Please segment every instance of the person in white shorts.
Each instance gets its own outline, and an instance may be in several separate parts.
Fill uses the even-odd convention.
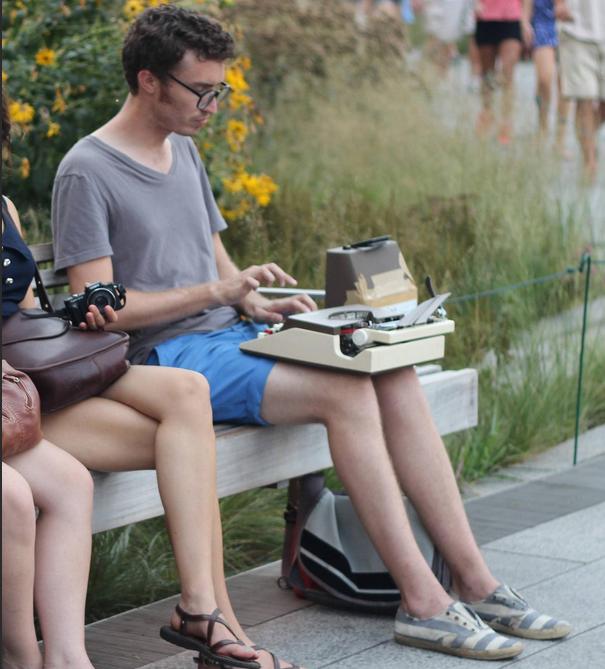
[[[474,7],[474,0],[424,0],[423,6],[425,15],[425,29],[430,38],[428,48],[429,54],[441,70],[445,74],[450,63],[456,42],[466,35],[471,35],[475,30]]]
[[[555,7],[557,18],[560,22],[560,57],[562,88],[564,97],[573,99],[577,101],[576,122],[576,129],[583,156],[584,174],[587,180],[592,181],[596,178],[597,168],[596,136],[600,125],[605,121],[605,2],[601,0],[557,0]]]

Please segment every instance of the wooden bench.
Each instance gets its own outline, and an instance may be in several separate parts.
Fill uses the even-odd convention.
[[[312,472],[332,466],[325,428],[317,423],[304,425],[262,427],[229,425],[216,425],[217,449],[217,477],[218,495],[222,497],[263,486],[279,484]],[[164,514],[153,470],[115,473],[94,473],[95,487],[93,530],[97,532],[118,527]],[[425,365],[417,370],[439,431],[443,435],[473,427],[477,424],[477,406],[478,384],[476,369],[442,371],[438,365]],[[42,244],[31,247],[35,259],[41,266],[41,273],[45,286],[54,292],[50,300],[60,307],[67,289],[66,273],[43,267],[53,260],[52,244]],[[281,289],[260,289],[267,295],[285,294]],[[305,292],[318,299],[323,298],[323,291],[314,290]]]

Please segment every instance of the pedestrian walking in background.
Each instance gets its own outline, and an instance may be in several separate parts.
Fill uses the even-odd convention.
[[[427,52],[429,56],[436,64],[442,75],[446,74],[453,57],[457,54],[457,42],[465,36],[473,34],[475,29],[474,8],[474,0],[424,0],[423,6],[425,14],[425,28],[429,38],[427,44]]]
[[[538,136],[542,144],[547,139],[549,126],[549,117],[552,101],[553,81],[557,72],[557,50],[559,41],[556,27],[555,8],[555,0],[523,0],[522,33],[524,44],[531,52],[536,71],[536,100],[539,118],[539,131]],[[565,131],[567,123],[569,103],[561,93],[560,82],[558,75],[559,88],[557,111],[556,142],[557,151],[560,155],[564,154]]]
[[[584,176],[588,182],[593,182],[597,173],[597,133],[600,126],[605,120],[605,0],[555,0],[555,15],[560,24],[560,50],[561,82],[563,95],[576,101],[576,132],[581,148],[583,160]]]
[[[479,0],[476,4],[476,14],[477,20],[475,38],[479,53],[482,79],[481,87],[482,108],[476,125],[477,133],[480,137],[487,137],[495,124],[493,101],[496,85],[496,62],[500,61],[502,91],[500,116],[498,128],[498,141],[504,145],[510,144],[512,134],[512,118],[514,102],[514,70],[521,56],[522,44],[521,24],[522,12],[521,0]]]

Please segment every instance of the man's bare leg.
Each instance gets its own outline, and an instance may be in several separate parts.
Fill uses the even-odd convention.
[[[489,570],[478,548],[468,521],[446,450],[432,418],[423,390],[413,368],[405,368],[388,374],[376,376],[373,381],[381,410],[382,422],[388,448],[402,489],[410,499],[421,517],[433,540],[444,556],[453,574],[455,591],[466,601],[482,599],[495,590],[498,583]]]
[[[577,100],[576,111],[576,132],[582,151],[584,170],[584,174],[587,180],[592,180],[596,177],[597,167],[596,138],[596,133],[598,126],[597,112],[595,110],[595,101],[583,99]]]
[[[443,612],[452,600],[437,581],[418,548],[405,512],[400,489],[383,437],[380,411],[374,387],[369,377],[354,376],[278,363],[271,372],[265,390],[261,413],[264,419],[273,424],[291,424],[309,422],[322,422],[327,428],[332,458],[336,468],[371,539],[401,591],[403,607],[414,616],[426,618]]]

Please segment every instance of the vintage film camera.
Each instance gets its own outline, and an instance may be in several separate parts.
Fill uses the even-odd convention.
[[[83,293],[75,294],[65,300],[63,309],[57,311],[57,315],[69,321],[76,327],[82,322],[86,322],[86,316],[89,306],[94,305],[103,313],[104,307],[109,306],[117,311],[123,308],[126,302],[126,290],[121,283],[105,283],[97,282],[86,286]]]

